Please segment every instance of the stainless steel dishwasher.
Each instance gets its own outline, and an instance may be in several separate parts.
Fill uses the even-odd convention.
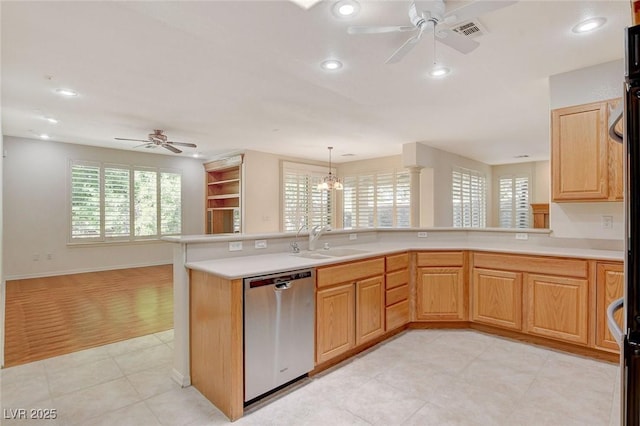
[[[305,375],[314,368],[314,340],[315,306],[314,297],[315,283],[313,270],[299,270],[244,279],[244,366],[245,384],[244,401],[248,402],[268,392]]]

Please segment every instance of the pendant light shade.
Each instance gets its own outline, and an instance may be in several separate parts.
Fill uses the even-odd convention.
[[[328,175],[323,178],[321,182],[317,186],[317,190],[343,190],[343,185],[340,179],[336,176],[332,174],[331,159],[331,152],[334,147],[328,147],[329,153],[329,171]]]

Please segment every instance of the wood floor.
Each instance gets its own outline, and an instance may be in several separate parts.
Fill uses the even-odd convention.
[[[173,328],[172,265],[156,266],[32,279],[6,281],[5,350],[5,367],[26,363]]]

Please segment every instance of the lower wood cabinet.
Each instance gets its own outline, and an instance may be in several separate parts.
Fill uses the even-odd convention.
[[[465,320],[465,313],[464,271],[462,267],[451,267],[447,268],[433,267],[422,267],[418,269],[417,282],[416,319],[421,320]]]
[[[623,296],[624,290],[624,267],[622,263],[598,263],[596,267],[596,301],[597,305],[596,320],[596,346],[618,352],[619,346],[609,331],[607,323],[607,307],[615,300]],[[615,317],[616,321],[622,329],[624,323],[623,314],[623,309],[616,311]]]
[[[356,282],[356,331],[355,344],[359,345],[383,334],[385,330],[384,324],[385,304],[384,300],[385,296],[384,279],[382,276],[375,277]]]
[[[349,350],[355,346],[355,287],[352,282],[344,285],[318,290],[316,300],[316,359],[318,363],[326,361]]]
[[[588,280],[573,278],[532,274],[528,274],[526,279],[527,311],[526,332],[533,334],[580,344],[587,344],[588,338]]]
[[[472,321],[517,330],[522,330],[522,273],[516,272],[494,270],[474,268],[473,273],[471,291],[472,295],[471,315]]]

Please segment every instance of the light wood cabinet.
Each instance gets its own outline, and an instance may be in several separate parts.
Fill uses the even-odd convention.
[[[349,350],[355,346],[355,286],[350,283],[330,288],[318,290],[316,300],[316,357],[318,363],[326,361]]]
[[[473,273],[471,291],[471,316],[473,321],[516,330],[522,330],[522,273],[474,268]]]
[[[551,115],[552,133],[551,167],[552,173],[552,200],[556,202],[587,201],[614,201],[622,199],[622,148],[608,138],[608,117],[613,104],[618,100],[611,100],[553,110]]]
[[[382,276],[375,277],[356,282],[356,333],[355,344],[359,345],[375,338],[383,334],[385,330],[384,325],[385,303],[384,280]]]
[[[436,267],[422,267],[418,269],[416,311],[416,318],[419,320],[465,320],[464,299],[464,276],[462,267],[448,267],[444,268]]]
[[[396,329],[403,326],[409,322],[409,257],[408,253],[387,256],[385,259],[386,270],[385,283],[385,328],[387,331]]]
[[[596,301],[597,305],[596,320],[596,346],[618,352],[619,346],[609,331],[607,323],[607,307],[615,300],[623,296],[624,290],[624,267],[622,263],[598,263],[596,267]],[[615,318],[617,323],[623,329],[623,309],[616,311]]]
[[[588,279],[583,279],[531,274],[527,274],[526,282],[527,310],[526,332],[552,338],[586,345],[588,340]]]
[[[231,158],[204,163],[206,184],[205,205],[205,229],[207,234],[227,233],[242,232],[241,218],[242,180],[242,156],[239,155]]]

